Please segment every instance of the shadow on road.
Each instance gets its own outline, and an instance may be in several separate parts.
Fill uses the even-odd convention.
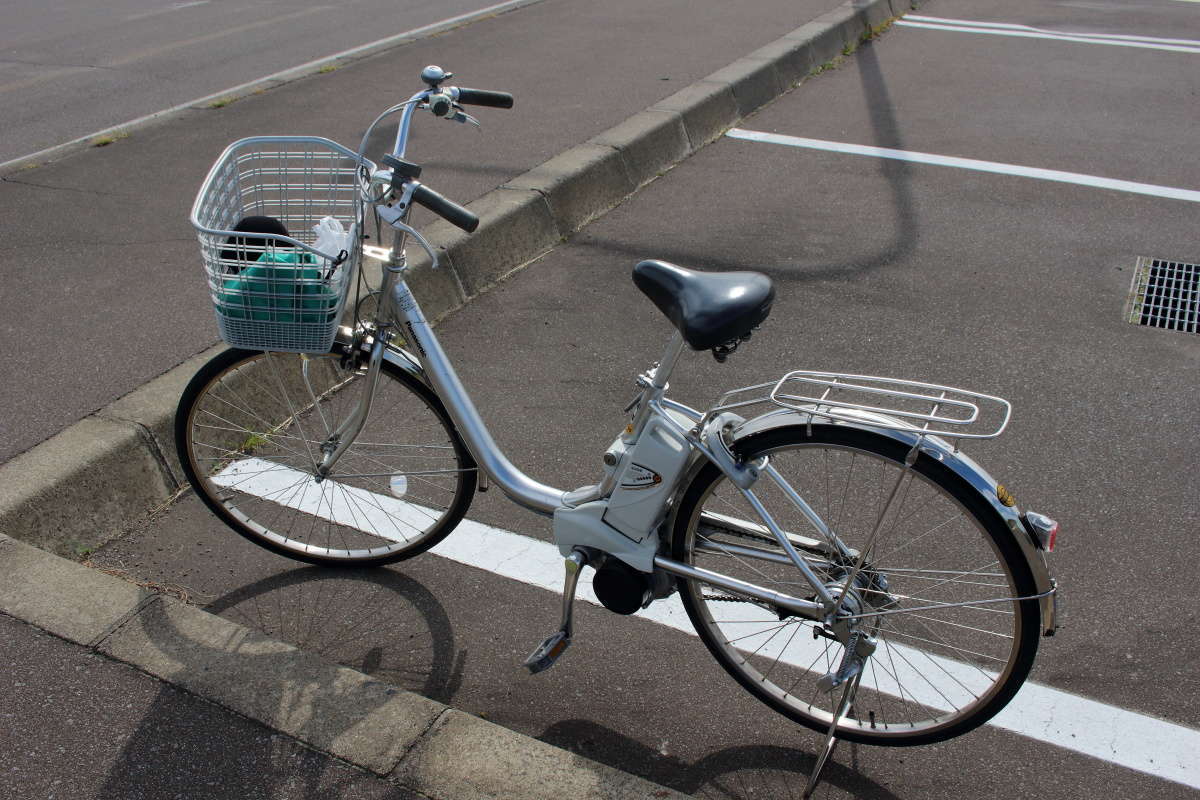
[[[877,168],[887,184],[893,214],[891,239],[873,250],[843,261],[810,266],[780,261],[773,263],[751,263],[715,253],[710,239],[701,239],[685,245],[682,238],[631,242],[623,239],[576,236],[572,241],[574,245],[617,254],[635,261],[647,258],[664,259],[687,267],[708,270],[730,270],[753,269],[764,272],[781,281],[799,283],[853,279],[905,259],[915,251],[919,235],[919,222],[911,184],[911,167],[904,162],[888,159],[877,159]],[[872,145],[905,150],[903,137],[876,47],[869,41],[861,46],[844,69],[855,68],[860,79],[862,98],[870,116]],[[787,227],[780,227],[779,236],[794,237],[798,244],[807,235],[816,232],[796,227],[803,219],[804,207],[797,207]],[[747,196],[758,197],[758,192],[748,192]]]
[[[436,597],[417,580],[397,571],[382,569],[360,570],[332,569],[312,566],[297,568],[267,577],[229,592],[210,603],[206,610],[331,661],[360,671],[390,684],[448,704],[461,684],[466,652],[455,650],[454,633],[448,615]]]
[[[752,798],[770,798],[774,800],[799,800],[815,760],[815,753],[779,745],[749,745],[733,747],[711,753],[695,763],[688,763],[672,755],[656,751],[629,737],[588,720],[576,719],[552,724],[538,739],[685,793],[714,800],[748,800]],[[857,745],[842,743],[823,771],[822,784],[841,790],[854,797],[876,800],[894,800],[895,794],[858,773]]]

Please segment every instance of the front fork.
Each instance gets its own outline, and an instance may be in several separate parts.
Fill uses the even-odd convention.
[[[378,382],[384,354],[390,336],[387,330],[377,329],[368,358],[366,380],[358,403],[352,412],[334,431],[330,432],[320,446],[323,454],[322,461],[316,467],[316,478],[319,482],[329,475],[333,467],[362,430],[369,415]],[[310,395],[314,394],[306,374],[305,379]],[[313,396],[314,406],[320,407]]]
[[[406,267],[405,246],[407,236],[405,224],[408,216],[407,210],[388,222],[401,222],[393,232],[393,244],[380,286],[380,305],[377,311],[374,329],[374,336],[367,362],[366,382],[358,403],[351,415],[332,431],[327,431],[327,437],[321,445],[323,456],[315,471],[318,482],[329,476],[335,464],[360,433],[369,416],[383,361],[383,357],[392,334],[389,329],[391,294],[399,276]],[[351,358],[357,357],[357,353],[350,353]],[[403,208],[407,209],[409,205],[404,203]],[[310,396],[313,391],[309,383]]]

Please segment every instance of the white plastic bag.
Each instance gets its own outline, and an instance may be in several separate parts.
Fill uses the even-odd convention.
[[[342,253],[349,253],[350,245],[350,233],[344,229],[340,221],[331,216],[325,216],[312,229],[317,236],[312,246],[334,262],[338,261]]]

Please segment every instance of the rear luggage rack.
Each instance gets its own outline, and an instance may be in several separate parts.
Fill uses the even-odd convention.
[[[1002,398],[949,386],[893,378],[796,369],[773,383],[765,383],[733,390],[722,396],[717,406],[706,413],[706,420],[721,412],[768,402],[780,407],[832,420],[852,422],[886,429],[910,431],[953,439],[987,439],[999,436],[1007,426],[1011,413],[1011,404]]]

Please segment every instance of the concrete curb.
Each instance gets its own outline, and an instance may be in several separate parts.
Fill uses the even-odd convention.
[[[910,7],[909,0],[852,0],[638,113],[618,125],[511,180],[468,205],[482,221],[471,236],[440,220],[423,231],[438,251],[442,269],[434,271],[417,259],[409,279],[429,318],[437,321],[560,244],[565,238],[718,137],[730,127],[874,33],[875,28]],[[202,353],[1,466],[0,485],[7,487],[0,505],[0,532],[71,558],[89,552],[166,502],[184,483],[173,440],[173,414],[184,385],[220,347]]]
[[[529,799],[566,796],[591,800],[636,800],[685,796],[417,695],[379,682],[364,674],[331,663],[222,618],[0,535],[0,611],[93,651],[128,664],[156,678],[301,741],[307,745],[431,797]]]

